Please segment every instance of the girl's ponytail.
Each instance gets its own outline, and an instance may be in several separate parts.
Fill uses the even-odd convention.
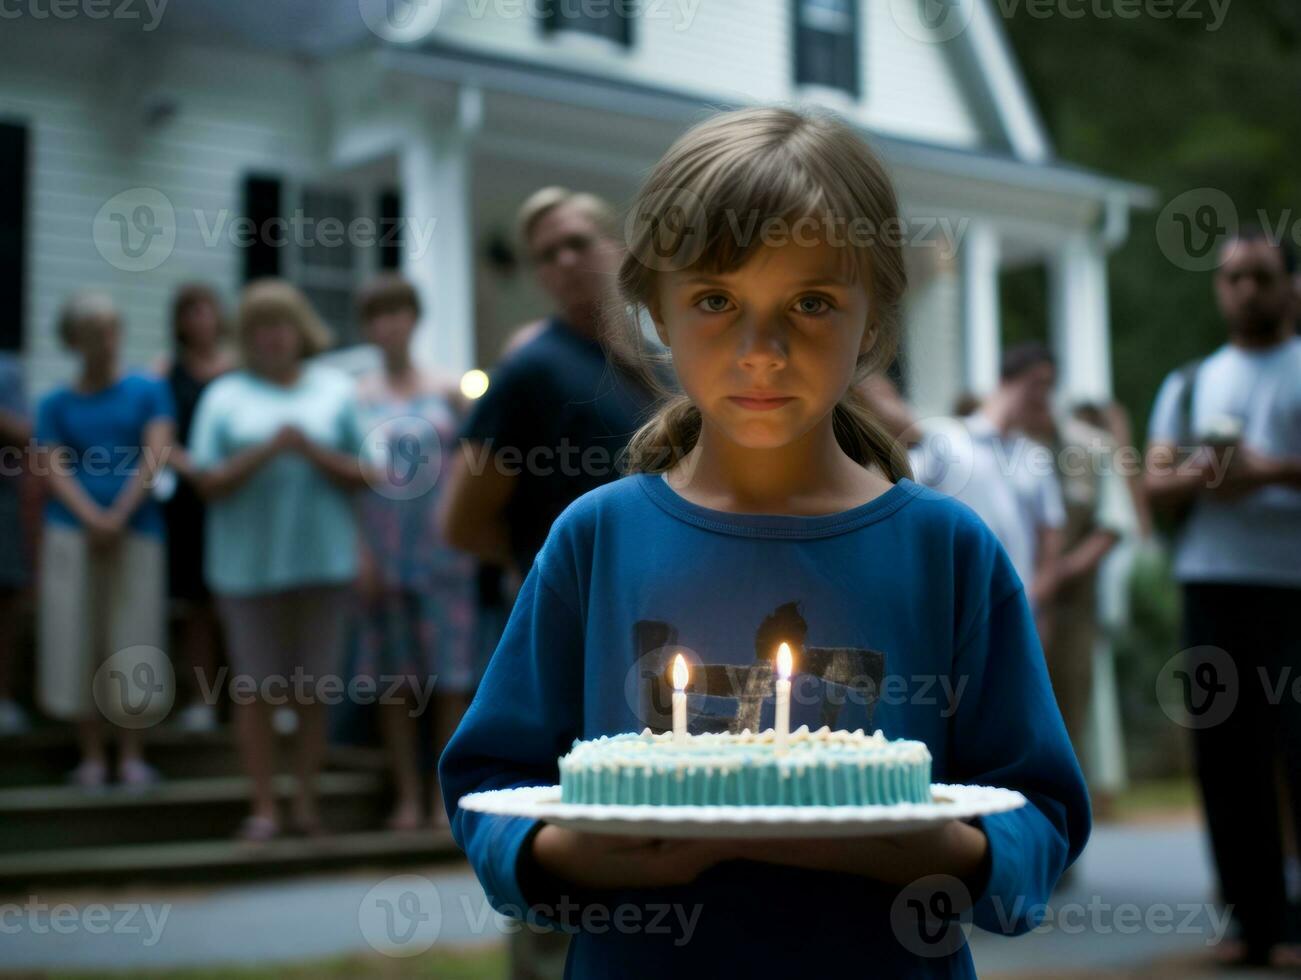
[[[907,453],[899,442],[876,417],[858,387],[852,385],[846,395],[833,409],[833,431],[842,450],[859,464],[867,467],[875,464],[893,483],[905,477],[911,479],[912,473]]]

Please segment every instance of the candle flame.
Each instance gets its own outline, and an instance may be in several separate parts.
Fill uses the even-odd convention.
[[[684,691],[687,686],[689,679],[689,673],[687,664],[685,659],[680,652],[675,658],[672,670],[672,680],[675,691]]]
[[[792,672],[792,656],[790,648],[786,642],[781,642],[777,655],[777,672],[781,680],[789,680]]]

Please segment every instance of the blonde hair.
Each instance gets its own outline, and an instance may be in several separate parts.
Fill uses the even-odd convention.
[[[107,292],[96,290],[83,290],[72,295],[61,307],[57,322],[57,331],[60,341],[68,348],[76,347],[81,329],[89,324],[121,326],[121,315],[113,299]]]
[[[627,449],[625,468],[630,472],[661,472],[670,468],[695,445],[701,429],[701,412],[681,390],[663,383],[673,359],[670,351],[652,348],[639,320],[643,310],[658,318],[658,289],[662,272],[694,269],[710,274],[728,273],[741,267],[764,244],[758,234],[743,242],[737,234],[736,220],[757,228],[772,217],[790,223],[820,214],[844,227],[870,228],[870,241],[843,245],[841,254],[848,273],[867,283],[871,311],[867,328],[876,334],[868,352],[859,354],[850,386],[833,411],[833,431],[842,450],[863,467],[876,465],[893,480],[912,476],[905,451],[871,412],[859,385],[870,375],[889,366],[899,347],[901,301],[908,284],[899,235],[889,236],[890,228],[901,229],[896,195],[884,166],[860,137],[831,112],[759,106],[722,113],[697,124],[678,139],[652,171],[632,205],[628,251],[618,272],[618,288],[632,315],[611,314],[616,326],[606,337],[617,359],[634,366],[663,399],[657,414],[636,432]]]
[[[237,335],[239,344],[247,361],[248,339],[253,329],[265,323],[287,320],[297,328],[302,345],[302,355],[304,359],[329,349],[333,342],[333,335],[316,313],[306,296],[294,284],[281,279],[267,278],[255,281],[245,288],[239,306]]]
[[[549,186],[537,190],[526,199],[517,212],[516,225],[519,241],[527,251],[535,225],[548,213],[563,205],[574,205],[593,222],[604,235],[614,236],[617,232],[615,211],[608,202],[593,193],[575,192],[562,186]]]

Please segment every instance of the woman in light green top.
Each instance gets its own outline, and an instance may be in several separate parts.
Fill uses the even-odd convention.
[[[237,330],[246,368],[218,378],[206,389],[196,409],[189,449],[202,493],[207,500],[205,578],[217,599],[234,673],[231,682],[241,756],[252,783],[252,811],[239,832],[243,838],[265,841],[281,829],[272,786],[274,741],[271,718],[274,705],[290,703],[298,715],[295,762],[298,787],[292,813],[292,826],[311,835],[321,830],[314,786],[327,743],[323,698],[338,687],[345,617],[358,566],[354,492],[364,484],[354,387],[347,374],[306,360],[329,345],[329,335],[301,292],[286,282],[266,279],[248,287],[241,302]]]

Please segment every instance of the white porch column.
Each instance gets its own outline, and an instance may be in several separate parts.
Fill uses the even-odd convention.
[[[413,126],[400,152],[399,168],[403,215],[402,271],[418,289],[425,310],[413,342],[413,356],[423,365],[459,375],[475,365],[474,238],[469,136],[463,124],[452,120],[440,128],[432,123]]]
[[[1061,399],[1070,403],[1086,400],[1109,400],[1113,395],[1109,325],[1108,286],[1105,249],[1101,242],[1086,234],[1076,234],[1067,239],[1050,263],[1051,342],[1059,362],[1059,391]]]
[[[964,382],[970,392],[982,396],[990,392],[998,383],[1001,352],[1001,323],[999,299],[999,281],[1000,247],[996,229],[986,222],[973,221],[968,227],[961,249],[963,296]]]

